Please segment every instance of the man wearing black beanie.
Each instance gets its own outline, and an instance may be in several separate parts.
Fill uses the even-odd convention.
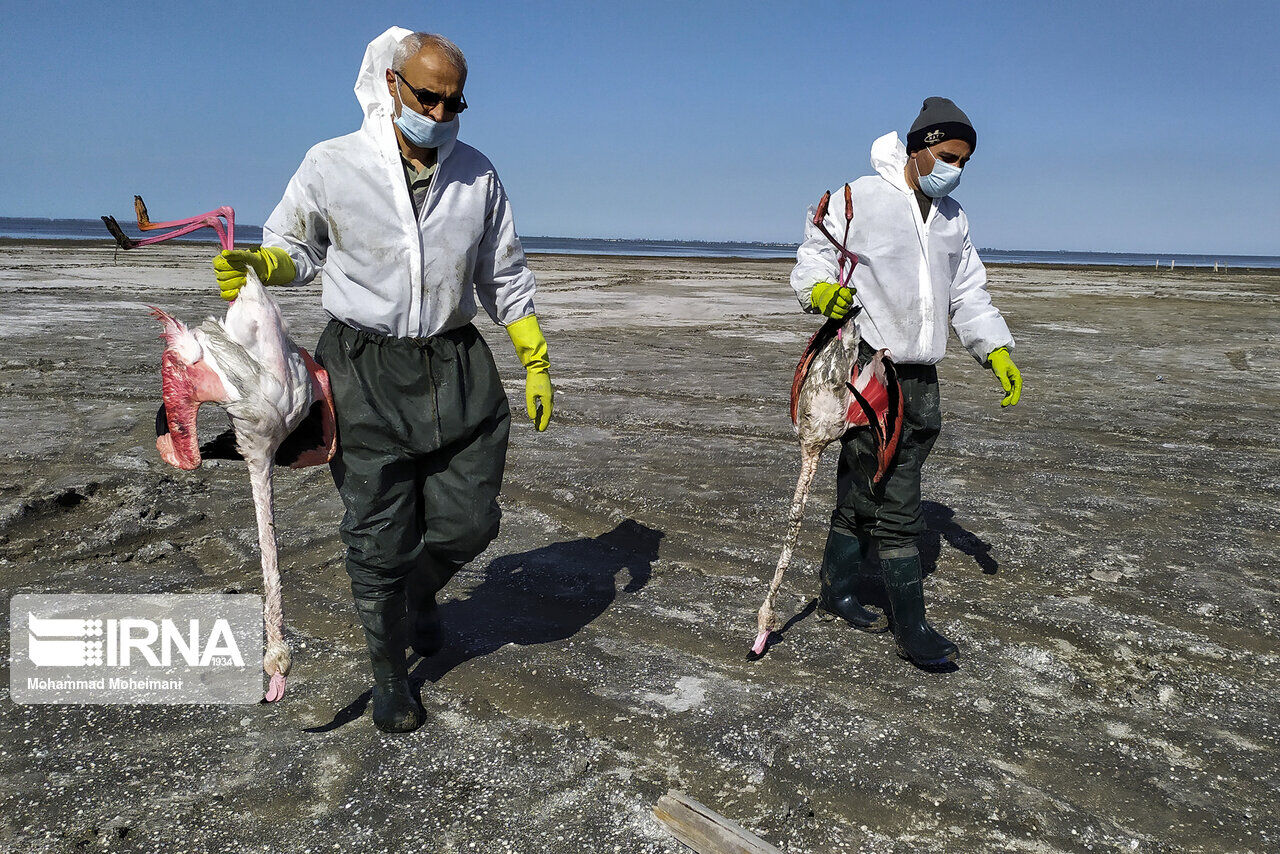
[[[908,134],[906,147],[908,152],[914,152],[949,139],[958,139],[968,143],[970,157],[976,149],[976,133],[967,115],[949,99],[938,97],[931,97],[926,99]]]
[[[811,208],[790,283],[804,309],[840,321],[852,318],[860,337],[859,366],[865,365],[879,349],[888,349],[903,391],[903,427],[896,454],[880,483],[872,483],[876,454],[869,428],[851,430],[842,440],[835,509],[821,569],[820,613],[828,619],[841,618],[864,631],[885,631],[888,621],[860,604],[882,581],[899,655],[920,666],[935,667],[956,660],[958,647],[931,627],[925,618],[921,563],[916,540],[925,529],[921,507],[921,468],[942,427],[936,365],[945,354],[949,323],[973,358],[996,374],[1006,392],[1002,407],[1018,403],[1022,379],[1009,354],[1015,344],[1006,323],[987,293],[985,269],[970,240],[967,216],[951,195],[976,147],[976,133],[967,115],[948,98],[929,97],[912,125],[905,145],[893,131],[874,141],[870,156],[877,175],[859,178],[849,185],[852,213],[846,246],[860,261],[841,282],[838,249],[814,222]],[[845,235],[845,193],[834,193],[823,225],[829,235]],[[861,565],[873,539],[881,561],[876,575],[864,575]]]

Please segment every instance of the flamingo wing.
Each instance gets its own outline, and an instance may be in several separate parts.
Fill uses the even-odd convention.
[[[828,319],[811,337],[796,368],[791,391],[790,406],[790,412],[793,425],[799,425],[799,404],[801,391],[816,357],[831,341],[840,331],[842,323]]]
[[[862,369],[855,365],[848,387],[852,394],[846,420],[849,428],[867,427],[871,429],[877,457],[877,468],[872,481],[879,482],[891,464],[901,435],[902,421],[902,390],[887,350],[881,349]]]

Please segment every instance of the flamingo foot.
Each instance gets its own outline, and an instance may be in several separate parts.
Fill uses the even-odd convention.
[[[771,631],[767,630],[758,634],[752,647],[752,653],[758,656],[764,654]]]
[[[271,676],[269,685],[264,700],[269,703],[277,701],[285,694],[285,686],[286,680],[284,675],[276,673]]]

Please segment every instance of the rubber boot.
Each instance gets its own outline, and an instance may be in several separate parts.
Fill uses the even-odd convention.
[[[404,594],[399,594],[385,600],[355,599],[356,608],[366,637],[374,679],[373,695],[373,719],[376,726],[384,732],[400,733],[413,731],[423,724],[424,712],[410,686],[405,652],[406,644],[406,607]]]
[[[421,568],[410,574],[406,581],[406,594],[409,642],[414,652],[423,658],[432,656],[443,647],[443,636],[440,615],[434,593],[430,592],[423,572]]]
[[[821,588],[818,600],[818,617],[825,621],[841,618],[858,629],[874,633],[884,632],[888,627],[887,618],[882,614],[865,609],[858,600],[857,589],[862,579],[862,549],[858,538],[839,533],[832,528],[827,539],[820,575]]]
[[[890,557],[881,557],[881,567],[890,605],[893,630],[899,656],[921,667],[938,667],[954,661],[958,653],[958,647],[931,627],[925,618],[921,563],[918,551],[894,550]]]

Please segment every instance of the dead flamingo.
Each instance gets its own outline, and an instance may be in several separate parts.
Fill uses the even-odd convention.
[[[264,586],[264,619],[267,642],[262,669],[271,677],[265,698],[269,703],[283,696],[291,656],[284,635],[281,588],[273,508],[273,467],[277,462],[297,467],[327,463],[337,447],[334,413],[327,373],[291,341],[278,307],[251,270],[246,284],[221,321],[211,317],[194,330],[156,307],[152,312],[163,323],[162,388],[163,404],[157,418],[157,448],[167,463],[188,471],[200,466],[202,459],[196,431],[197,410],[203,402],[217,402],[228,411],[235,433],[236,447],[249,469],[259,540]],[[219,208],[228,212],[227,232],[217,229],[224,249],[233,245],[231,208]],[[149,243],[170,239],[189,231],[182,227]],[[140,226],[146,217],[145,205],[137,198]],[[297,429],[306,422],[311,433]]]
[[[767,595],[758,613],[757,634],[751,652],[758,657],[766,651],[769,635],[780,627],[773,605],[798,538],[809,491],[824,449],[855,427],[871,428],[878,451],[877,470],[872,480],[878,483],[892,459],[901,430],[901,393],[887,349],[878,351],[869,363],[859,370],[857,361],[860,338],[854,326],[848,323],[860,309],[856,307],[843,321],[828,320],[812,337],[797,368],[791,392],[791,416],[798,436],[801,454],[801,468],[788,518],[788,528],[782,551]],[[851,190],[845,185],[845,240],[838,244],[824,225],[831,193],[824,194],[815,213],[813,222],[838,250],[838,284],[847,285],[858,258],[846,248],[852,215]]]

